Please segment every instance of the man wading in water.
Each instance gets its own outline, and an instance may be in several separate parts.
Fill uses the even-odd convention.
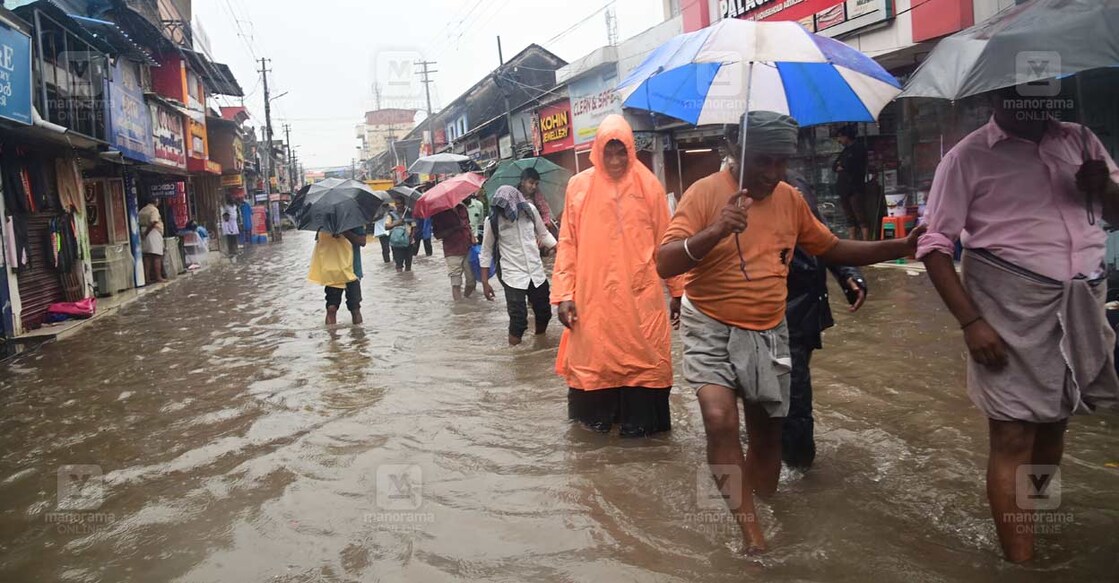
[[[728,125],[729,168],[698,181],[685,193],[665,235],[656,260],[659,275],[666,278],[687,273],[685,293],[681,314],[685,380],[696,389],[707,435],[707,457],[715,478],[743,534],[747,552],[765,551],[766,541],[756,515],[753,494],[765,497],[775,493],[781,465],[782,421],[789,411],[791,362],[785,314],[789,263],[797,246],[831,264],[863,265],[907,256],[915,250],[919,228],[909,238],[877,242],[841,241],[816,219],[803,197],[785,181],[787,159],[797,151],[797,122],[788,116],[770,112],[751,112],[748,117],[744,189],[739,190],[738,127]],[[749,439],[748,452],[744,455],[739,435],[738,402],[741,398]]]
[[[1115,337],[1105,317],[1106,270],[1104,260],[1107,236],[1096,220],[1099,216],[1112,225],[1119,224],[1119,170],[1096,136],[1081,125],[1056,121],[1053,112],[1034,108],[1053,100],[1024,98],[1012,87],[993,94],[994,117],[947,153],[937,169],[928,202],[929,232],[921,238],[918,255],[927,265],[929,277],[961,327],[969,353],[967,382],[970,398],[988,418],[990,451],[987,468],[987,495],[1005,558],[1018,563],[1034,556],[1035,505],[1056,475],[1063,455],[1065,430],[1069,416],[1116,403],[1119,387],[1114,368]],[[965,247],[962,282],[952,262],[956,239]]]

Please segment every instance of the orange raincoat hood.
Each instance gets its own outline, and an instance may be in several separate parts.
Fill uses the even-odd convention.
[[[629,162],[628,172],[632,174],[640,166],[636,154],[635,142],[632,128],[621,115],[611,114],[604,119],[599,126],[591,149],[590,158],[593,165],[605,172],[604,159],[605,144],[613,140],[618,140],[625,145]]]

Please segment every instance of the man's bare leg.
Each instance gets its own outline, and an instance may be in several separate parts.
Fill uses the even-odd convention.
[[[763,407],[757,404],[745,403],[744,409],[748,438],[748,445],[745,457],[749,479],[754,487],[754,493],[763,498],[771,496],[776,492],[781,466],[781,436],[784,417],[770,417]]]
[[[1033,463],[1035,443],[1038,425],[1026,422],[1002,421],[989,419],[990,450],[987,472],[987,492],[991,510],[1005,558],[1011,562],[1020,563],[1032,559],[1034,554],[1034,534],[1030,528],[1018,528],[1022,526],[1032,527],[1034,523],[1023,520],[1024,514],[1032,511],[1018,507],[1016,496],[1016,473],[1019,467]]]
[[[352,320],[353,325],[359,325],[363,323],[363,317],[360,309],[351,310]]]
[[[325,321],[325,325],[330,326],[337,324],[337,318],[338,306],[328,306]]]
[[[866,226],[861,227],[862,240],[867,241],[871,241],[870,227]]]
[[[1067,419],[1061,422],[1041,424],[1037,426],[1032,456],[1032,463],[1036,465],[1060,465],[1063,455],[1065,434],[1067,429]]]
[[[454,301],[460,301],[462,298],[462,290],[461,286],[452,286],[452,296]]]
[[[523,338],[510,334],[508,337],[508,342],[510,346],[513,346],[521,344]]]
[[[733,516],[741,529],[747,552],[764,552],[767,548],[763,533],[758,522],[750,476],[739,438],[739,424],[738,401],[735,391],[729,388],[716,385],[704,385],[697,393],[704,421],[707,438],[707,459],[710,466],[738,466],[741,479],[740,484],[731,479],[718,484]],[[741,501],[737,508],[733,507],[735,501]]]

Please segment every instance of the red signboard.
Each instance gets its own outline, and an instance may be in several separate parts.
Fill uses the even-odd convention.
[[[810,31],[823,33],[828,36],[842,35],[888,19],[893,16],[893,0],[720,0],[719,4],[723,18],[737,18],[749,20],[782,21],[798,21]]]
[[[842,15],[844,0],[728,0],[720,3],[720,7],[727,6],[724,10],[724,17],[731,17],[752,20],[779,20],[783,21],[800,20],[837,7]]]
[[[253,233],[256,235],[267,235],[267,230],[266,220],[267,214],[267,207],[259,205],[252,207],[252,215]]]
[[[539,110],[539,128],[542,145],[542,154],[549,154],[570,149],[574,146],[574,137],[572,131],[572,123],[570,104],[567,99]]]

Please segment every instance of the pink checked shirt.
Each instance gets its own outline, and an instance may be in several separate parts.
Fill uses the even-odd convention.
[[[1002,259],[1058,281],[1068,281],[1080,275],[1095,276],[1102,271],[1107,235],[1101,227],[1102,202],[1094,201],[1095,226],[1089,223],[1085,194],[1076,189],[1075,176],[1085,158],[1084,150],[1087,143],[1088,158],[1106,160],[1114,180],[1119,180],[1119,169],[1094,134],[1073,123],[1054,123],[1040,143],[1010,136],[993,120],[969,135],[947,153],[937,168],[928,201],[928,232],[920,238],[917,255],[920,259],[935,251],[953,255],[955,240],[960,239],[965,248],[986,249]]]

